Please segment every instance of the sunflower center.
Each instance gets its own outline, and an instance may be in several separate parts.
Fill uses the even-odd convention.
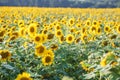
[[[50,39],[52,39],[54,36],[54,34],[49,34],[47,38]]]
[[[64,36],[61,36],[61,41],[64,41]]]
[[[45,62],[48,63],[51,61],[51,57],[49,56],[48,55],[45,59]]]
[[[94,27],[92,27],[92,31],[95,31],[97,29]]]
[[[23,77],[19,80],[29,80],[29,78],[25,77]]]
[[[72,39],[71,35],[69,38],[68,36],[68,40],[71,41]]]
[[[105,30],[108,31],[109,29],[110,28],[106,27]]]
[[[120,27],[118,29],[120,32]]]
[[[40,53],[43,53],[44,51],[44,47],[42,46],[41,45],[38,49],[39,54]]]
[[[98,23],[94,22],[94,26],[95,25]]]
[[[9,54],[8,52],[3,52],[0,54],[2,57],[2,58],[6,58],[10,55]]]
[[[59,31],[58,30],[57,35],[61,35],[61,32]]]
[[[34,28],[32,26],[30,29],[30,32],[34,32]]]
[[[100,27],[99,29],[98,27],[98,33],[102,32],[101,31]]]
[[[70,23],[73,24],[73,20],[71,20]]]
[[[91,23],[87,22],[87,26],[88,25]]]
[[[37,36],[35,39],[36,41],[40,41],[40,37]]]
[[[85,32],[85,28],[83,28],[82,30],[83,34]]]
[[[1,31],[0,33],[0,37],[2,37],[4,35],[4,31]]]

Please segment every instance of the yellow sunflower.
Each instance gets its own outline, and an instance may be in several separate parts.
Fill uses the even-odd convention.
[[[68,34],[66,37],[66,42],[71,44],[74,40],[75,39],[73,35],[72,34]]]
[[[54,54],[52,50],[50,49],[48,51],[47,49],[44,56],[47,55],[51,55],[49,56],[54,57]]]
[[[23,27],[19,29],[19,33],[20,37],[25,37],[26,31],[25,33],[25,28]]]
[[[50,55],[44,55],[46,56],[42,57],[42,61],[43,65],[48,66],[46,65],[51,65],[53,63],[54,57]]]
[[[42,43],[42,35],[40,34],[36,34],[34,37],[34,41],[37,45],[38,44]]]
[[[116,28],[116,30],[120,35],[120,26],[119,24]]]
[[[74,25],[75,21],[75,19],[74,18],[70,18],[68,22],[69,25],[72,26]]]
[[[55,30],[55,36],[58,37],[62,36],[62,34],[63,34],[61,30],[57,30],[56,32]]]
[[[33,80],[30,76],[30,74],[26,72],[21,73],[23,74],[18,74],[17,78],[14,80]]]
[[[30,36],[34,36],[36,34],[37,30],[37,25],[34,23],[33,23],[29,25],[28,29],[28,33]]]
[[[7,50],[0,50],[0,58],[1,56],[0,60],[4,61],[5,60],[9,60],[11,56],[11,53]]]
[[[106,26],[105,25],[104,30],[106,33],[110,33],[111,29],[110,26]]]
[[[38,44],[35,49],[35,55],[42,57],[43,57],[46,51],[46,47],[41,44]]]

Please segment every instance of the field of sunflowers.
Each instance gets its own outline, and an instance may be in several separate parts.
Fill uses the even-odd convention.
[[[47,8],[27,7],[0,7],[0,80],[120,80],[120,8],[108,9],[99,9],[89,8],[85,9],[75,8]]]

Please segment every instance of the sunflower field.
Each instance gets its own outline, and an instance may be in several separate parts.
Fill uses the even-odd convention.
[[[120,80],[120,8],[98,9],[92,8],[85,8],[87,9],[81,8],[47,8],[27,7],[0,7],[0,80]]]

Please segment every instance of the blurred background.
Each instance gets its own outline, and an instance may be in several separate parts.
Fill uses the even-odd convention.
[[[116,8],[120,7],[120,0],[0,0],[0,6],[35,6],[39,7],[37,6],[42,7],[73,7],[78,8],[76,7],[85,8]]]

